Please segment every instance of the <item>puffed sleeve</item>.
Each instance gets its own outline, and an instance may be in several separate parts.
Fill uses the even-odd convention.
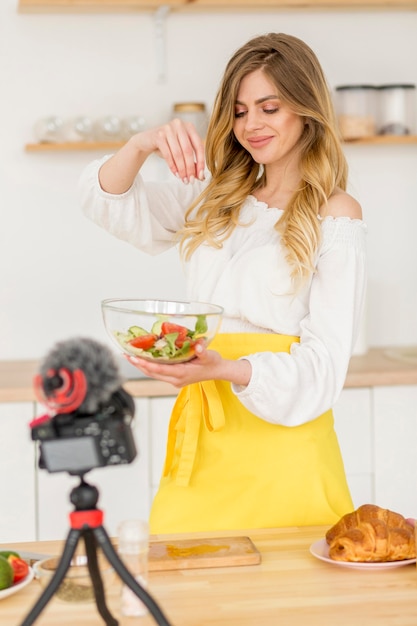
[[[201,192],[204,184],[199,181],[186,185],[177,179],[167,182],[147,182],[138,174],[131,188],[123,194],[111,194],[104,191],[99,184],[99,169],[109,156],[91,163],[83,171],[78,184],[82,211],[92,221],[116,237],[129,243],[144,252],[155,255],[163,252],[176,244],[174,235],[183,226],[185,213],[189,206]]]
[[[366,225],[360,220],[327,217],[322,224],[322,243],[315,274],[312,280],[309,295],[309,312],[300,323],[300,343],[293,344],[290,353],[258,353],[244,357],[251,362],[252,376],[247,388],[232,387],[242,404],[252,412],[266,421],[289,426],[296,426],[314,419],[333,406],[343,387],[351,355],[359,329],[366,287]]]

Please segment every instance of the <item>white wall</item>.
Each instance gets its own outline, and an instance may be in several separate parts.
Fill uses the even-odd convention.
[[[193,99],[211,103],[225,64],[232,52],[250,37],[272,30],[287,32],[305,39],[319,55],[331,86],[344,83],[417,82],[417,12],[273,12],[171,13],[166,22],[167,82],[158,84],[153,17],[151,13],[110,14],[17,14],[17,0],[0,1],[0,214],[0,359],[39,358],[57,341],[75,335],[88,335],[107,342],[102,326],[100,300],[115,296],[175,298],[184,297],[183,282],[175,253],[151,259],[98,229],[81,215],[75,186],[83,166],[101,153],[26,153],[23,145],[34,140],[32,130],[35,120],[55,113],[67,118],[81,113],[97,117],[111,113],[122,115],[141,113],[151,125],[169,118],[172,102]],[[351,167],[351,190],[362,203],[369,228],[370,285],[369,298],[369,341],[375,345],[417,343],[416,235],[417,231],[417,145],[401,146],[348,146],[346,150]],[[159,172],[151,163],[146,176]]]

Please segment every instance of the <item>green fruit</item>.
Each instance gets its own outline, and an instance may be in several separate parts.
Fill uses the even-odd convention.
[[[6,558],[0,555],[0,590],[2,590],[12,586],[14,576],[14,572],[13,568]]]
[[[3,558],[8,559],[9,556],[15,556],[19,558],[21,558],[20,557],[19,553],[9,550],[11,551],[0,551],[0,556],[5,557]]]

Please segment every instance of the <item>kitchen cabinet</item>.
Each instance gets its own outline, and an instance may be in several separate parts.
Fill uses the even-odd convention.
[[[12,402],[0,404],[0,421],[2,432],[0,439],[0,541],[13,541],[18,540],[31,541],[36,538],[36,494],[35,447],[30,438],[29,423],[32,419],[34,414],[34,402]]]
[[[405,513],[410,516],[417,515],[417,456],[413,448],[417,443],[417,385],[387,385],[385,386],[344,388],[334,408],[335,426],[344,461],[347,478],[355,508],[365,503],[372,503]],[[155,495],[164,464],[167,433],[171,411],[176,398],[169,396],[164,398],[151,398],[149,402],[149,426],[151,459],[150,482],[150,491],[151,499]]]
[[[259,9],[263,8],[290,9],[362,9],[366,8],[385,9],[413,9],[417,7],[417,0],[19,0],[19,10],[23,11],[32,9],[55,10],[62,9],[75,11],[80,10],[117,11],[133,11],[155,9],[163,5],[178,9],[195,9],[254,8]]]
[[[28,541],[65,538],[69,529],[69,513],[75,509],[70,500],[70,491],[79,484],[79,479],[64,472],[51,473],[38,467],[37,446],[30,438],[29,422],[44,411],[34,402],[0,402],[0,423],[5,434],[0,440],[0,503],[0,542]],[[135,398],[134,434],[138,455],[131,464],[95,469],[85,475],[86,480],[99,489],[98,507],[104,511],[104,524],[109,534],[115,535],[119,521],[132,518],[148,519],[152,500],[158,487],[164,461],[169,418],[176,396]]]
[[[345,386],[334,408],[335,424],[355,507],[365,503],[373,503],[401,512],[407,516],[417,516],[417,456],[414,450],[417,440],[417,367],[414,349],[371,348],[366,355],[354,356],[351,360]],[[31,441],[28,425],[32,418],[41,414],[44,410],[35,402],[32,384],[33,373],[37,371],[37,361],[19,362],[0,362],[0,419],[3,435],[0,445],[0,496],[2,505],[0,509],[0,540],[4,542],[65,538],[69,528],[68,514],[74,509],[69,498],[71,489],[78,484],[78,479],[63,472],[53,474],[38,468],[35,444]],[[140,379],[128,381],[124,386],[135,399],[136,409],[134,431],[138,452],[137,458],[130,465],[92,470],[85,478],[99,489],[100,496],[98,505],[105,513],[104,524],[110,534],[115,534],[120,521],[131,517],[146,519],[159,482],[164,462],[169,419],[177,392],[175,387],[158,381]]]
[[[79,483],[79,479],[64,472],[52,473],[38,468],[37,447],[30,439],[29,422],[43,411],[33,403],[9,402],[0,404],[0,423],[5,434],[0,440],[0,503],[0,540],[4,542],[53,538],[58,539],[66,537],[69,527],[69,514],[74,508],[70,501],[70,490]],[[98,488],[100,494],[98,505],[105,513],[104,523],[110,533],[115,534],[119,522],[124,519],[135,518],[147,519],[152,498],[150,472],[151,464],[149,422],[149,398],[135,398],[136,414],[134,425],[134,434],[139,454],[131,464],[92,470],[86,476],[86,480]]]
[[[97,487],[99,491],[98,507],[104,511],[104,524],[110,535],[115,536],[120,521],[133,518],[147,519],[151,500],[150,481],[150,472],[151,458],[149,442],[150,438],[149,425],[149,398],[135,398],[135,407],[134,434],[138,452],[137,456],[131,464],[94,469],[85,476],[86,481]],[[38,511],[38,539],[64,539],[69,529],[68,515],[74,508],[70,501],[70,490],[79,483],[79,479],[62,472],[51,474],[45,470],[37,470]]]
[[[150,399],[149,408],[149,421],[150,441],[151,459],[150,482],[150,505],[157,490],[162,473],[165,457],[168,429],[171,412],[174,404],[176,400],[176,396],[172,397],[168,397],[162,398],[154,398]]]
[[[27,541],[65,538],[69,529],[69,513],[75,509],[70,500],[70,491],[79,484],[79,479],[64,472],[51,473],[38,467],[37,446],[30,438],[29,422],[43,410],[33,402],[0,402],[0,422],[5,434],[0,440],[0,503],[0,541]],[[109,534],[115,535],[119,521],[132,518],[148,519],[152,500],[157,490],[164,462],[169,418],[176,396],[135,398],[134,434],[138,455],[131,464],[95,469],[87,473],[85,479],[99,489],[98,507],[104,511],[104,524]]]
[[[386,386],[373,388],[374,436],[375,496],[375,501],[381,505],[401,512],[407,517],[417,517],[417,386],[402,385],[393,388]]]
[[[345,388],[334,408],[335,425],[345,466],[347,478],[355,508],[365,503],[372,503],[401,512],[407,516],[417,515],[417,456],[413,448],[417,443],[417,385],[384,385],[373,387],[357,387]],[[137,518],[147,519],[152,500],[157,490],[164,463],[169,419],[176,395],[136,398],[135,434],[138,450],[138,457],[130,466],[99,469],[89,473],[86,478],[100,489],[99,507],[105,511],[105,525],[110,534],[115,534],[120,519]],[[45,471],[38,471],[37,482],[39,505],[38,535],[40,539],[57,539],[65,536],[68,528],[68,514],[73,508],[69,500],[70,489],[77,484],[77,480],[65,474],[50,474]]]
[[[344,389],[334,409],[335,426],[344,460],[347,477],[355,507],[365,503],[371,503],[400,512],[407,517],[417,517],[417,456],[415,450],[417,443],[417,385],[399,385],[393,386],[383,385],[369,388]]]
[[[373,462],[373,421],[372,388],[350,388],[343,390],[339,399],[334,408],[335,429],[338,437],[345,468],[347,478],[355,508],[362,504],[375,502],[375,491],[374,487],[375,477],[375,468]]]

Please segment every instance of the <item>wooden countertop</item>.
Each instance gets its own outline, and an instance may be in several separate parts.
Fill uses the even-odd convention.
[[[307,626],[353,626],[416,626],[417,574],[415,563],[402,567],[372,570],[366,569],[352,569],[321,561],[310,554],[309,549],[312,543],[324,537],[326,527],[306,527],[198,534],[200,537],[215,536],[249,536],[261,554],[261,564],[218,568],[150,572],[148,590],[173,626]],[[62,602],[53,597],[36,621],[36,626],[97,626],[103,623],[94,603],[74,604]],[[10,626],[19,624],[36,602],[40,592],[39,582],[35,580],[19,592],[4,599],[0,602],[1,622]],[[140,618],[122,618],[118,615],[120,582],[115,575],[115,584],[106,596],[109,607],[122,626],[149,626],[157,624],[150,615]],[[20,544],[8,544],[6,548],[35,551],[47,554],[61,554],[63,542],[39,542]],[[172,535],[158,538],[183,538],[187,536]]]
[[[352,357],[344,387],[368,387],[384,385],[402,385],[417,384],[417,348],[371,348],[366,354]],[[37,370],[38,361],[34,360],[0,361],[0,402],[31,402],[35,400],[32,384],[32,379]],[[178,390],[170,384],[150,379],[128,380],[124,386],[135,397],[175,396]],[[401,360],[393,355],[401,351],[405,352],[405,359]]]

